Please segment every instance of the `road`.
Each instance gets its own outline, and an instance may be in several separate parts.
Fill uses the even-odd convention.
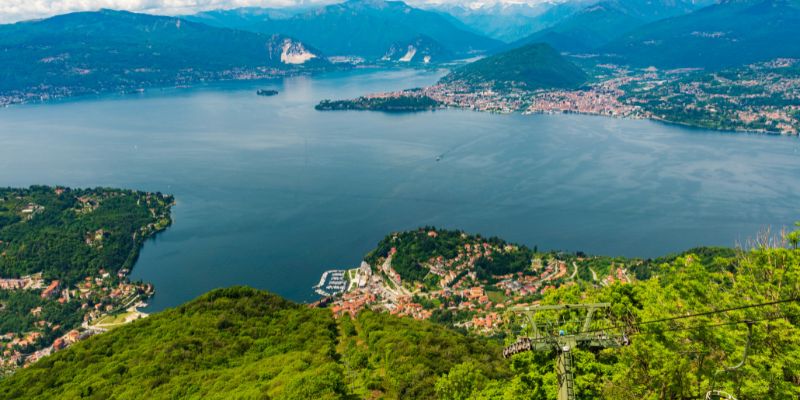
[[[578,267],[576,263],[575,262],[571,263],[573,264],[574,270],[570,277],[571,280],[573,280],[576,276],[578,272]]]

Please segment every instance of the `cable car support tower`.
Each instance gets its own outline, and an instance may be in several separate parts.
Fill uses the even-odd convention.
[[[626,335],[608,335],[604,330],[592,330],[591,326],[596,312],[610,307],[610,303],[593,303],[589,304],[574,304],[515,307],[510,310],[514,316],[522,319],[522,331],[516,341],[504,349],[503,354],[505,358],[525,351],[548,352],[553,352],[557,353],[558,400],[575,400],[574,373],[572,350],[576,348],[595,350],[620,347],[628,344],[628,339]],[[563,324],[556,326],[549,322],[536,320],[544,312],[568,312],[573,310],[585,314],[581,322],[573,332],[569,332]]]

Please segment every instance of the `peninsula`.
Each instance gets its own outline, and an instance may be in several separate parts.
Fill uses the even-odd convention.
[[[380,95],[360,97],[352,100],[323,100],[314,108],[321,111],[342,110],[365,110],[389,112],[408,112],[429,111],[442,107],[441,103],[419,90],[408,90],[396,95],[392,95],[386,96]]]

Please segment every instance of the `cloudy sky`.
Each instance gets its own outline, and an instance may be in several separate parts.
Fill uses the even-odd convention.
[[[219,8],[230,8],[250,6],[277,7],[283,7],[300,4],[333,3],[339,0],[0,0],[0,23],[14,22],[27,19],[40,18],[63,13],[77,11],[96,10],[102,8],[120,9],[161,14],[183,14],[203,10]],[[545,0],[412,0],[408,3],[415,3],[434,2],[438,3],[449,2],[455,2],[468,3],[473,1],[526,2],[536,3]]]

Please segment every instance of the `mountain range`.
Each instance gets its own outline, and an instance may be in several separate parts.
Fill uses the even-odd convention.
[[[402,41],[392,44],[380,60],[386,61],[390,61],[414,63],[429,63],[433,61],[443,61],[453,59],[455,56],[451,51],[445,48],[438,42],[427,36],[419,36],[410,40]]]
[[[800,58],[800,2],[796,0],[726,0],[721,3],[709,6],[688,14],[653,22],[625,34],[602,48],[604,52],[617,54],[628,63],[641,66],[655,65],[661,67],[699,67],[716,69],[782,57],[789,58]]]
[[[525,43],[545,42],[562,51],[575,52],[590,52],[606,44],[627,32],[652,21],[690,13],[708,3],[704,2],[699,3],[692,0],[656,0],[650,1],[628,0],[606,0],[595,2],[578,9],[573,8],[582,3],[568,3],[573,9],[567,9],[563,16],[550,25],[526,37],[511,43],[508,47],[517,47]],[[568,7],[562,4],[561,8]]]
[[[502,43],[462,28],[438,13],[415,8],[399,1],[367,0],[350,0],[288,15],[277,15],[273,12],[256,9],[242,9],[234,11],[209,11],[186,17],[191,20],[207,22],[221,26],[263,33],[288,35],[307,43],[332,56],[356,56],[371,60],[380,59],[394,48],[410,43],[424,37],[429,49],[439,48],[442,52],[428,56],[443,58],[450,55],[466,57],[499,47]]]
[[[102,10],[95,12],[81,12],[58,16],[47,19],[0,26],[0,91],[27,90],[34,88],[70,88],[65,90],[88,92],[131,89],[137,87],[188,83],[193,81],[231,77],[241,73],[257,73],[275,69],[280,70],[325,67],[328,63],[317,49],[284,35],[270,35],[213,27],[173,17],[156,16],[122,11]]]
[[[445,2],[445,3],[422,4],[419,6],[437,12],[457,25],[463,28],[488,37],[506,42],[512,42],[551,25],[557,14],[548,11],[555,9],[564,10],[564,6],[557,7],[556,5],[548,3],[498,3],[482,5],[478,7],[458,3],[454,4]]]
[[[185,17],[168,17],[109,10],[72,13],[41,20],[0,25],[0,105],[79,94],[135,90],[148,87],[184,85],[202,81],[261,78],[302,71],[317,71],[335,68],[328,60],[355,60],[417,64],[436,63],[506,52],[532,43],[546,43],[560,52],[601,55],[600,61],[639,67],[654,66],[661,68],[694,67],[717,69],[783,57],[800,57],[800,26],[800,0],[727,0],[706,7],[708,0],[605,0],[598,2],[579,0],[534,6],[510,5],[461,9],[453,15],[444,15],[444,5],[432,11],[416,8],[399,1],[369,0],[349,0],[342,3],[277,9],[247,8],[208,11]],[[503,23],[508,20],[507,28],[542,29],[509,45],[484,35],[509,38],[514,35],[489,31]],[[477,15],[491,16],[491,23],[470,19]],[[506,55],[523,57],[524,51]],[[482,69],[486,62],[475,67]]]

